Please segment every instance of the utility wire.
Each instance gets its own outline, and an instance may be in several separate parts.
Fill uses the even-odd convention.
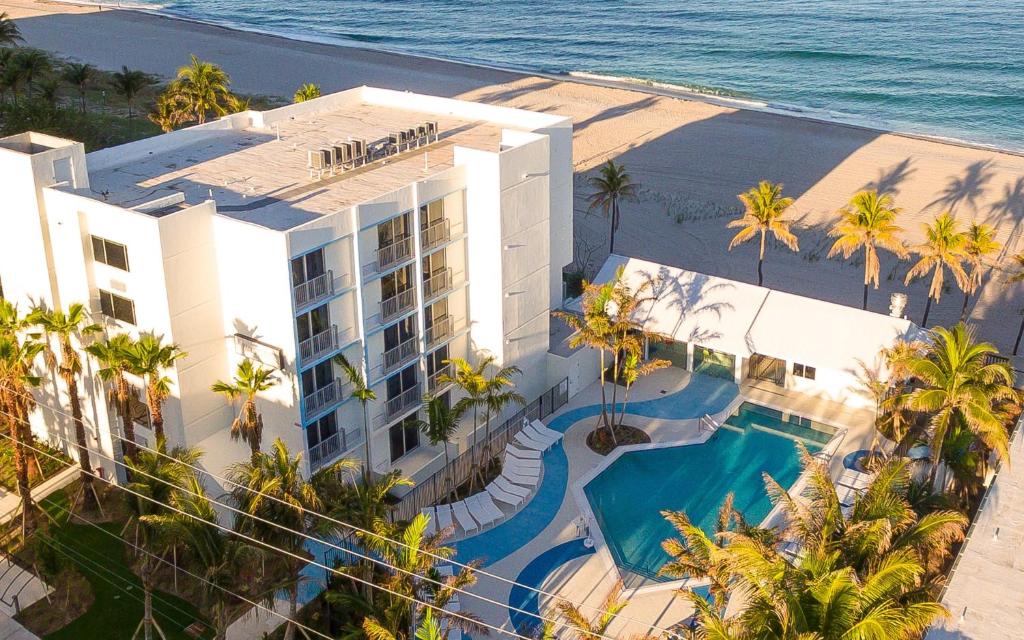
[[[553,593],[514,581],[496,573],[491,573],[451,558],[447,558],[421,549],[414,549],[418,553],[423,553],[441,562],[450,563],[461,568],[470,569],[482,577],[494,579],[502,583],[554,599],[567,602],[582,609],[586,609],[602,615],[607,614],[607,610],[595,605],[573,601]],[[262,493],[258,490],[194,465],[177,461],[187,467],[227,485],[236,486],[264,499],[279,503],[287,507],[291,506],[280,498]],[[375,532],[316,511],[306,511],[311,515],[362,534],[375,537],[403,548],[414,550],[406,543],[375,534]],[[646,623],[628,615],[617,614],[619,619],[648,627],[652,631],[671,635],[676,632]],[[167,454],[135,442],[135,446],[139,449],[173,460],[177,460]],[[62,410],[37,401],[37,406],[42,407],[53,413],[70,418],[75,418]],[[338,547],[321,539],[313,537],[316,542],[335,547],[346,553],[355,554],[350,550]],[[94,451],[96,456],[122,466],[124,463]],[[533,616],[537,614],[518,609],[510,605],[491,601],[494,603]],[[126,442],[131,440],[111,429],[111,435]],[[79,446],[66,438],[56,435],[57,438],[70,445]],[[230,506],[214,501],[214,503],[233,511]],[[475,594],[468,595],[487,601],[485,597]],[[28,394],[34,401],[35,397]],[[565,623],[555,623],[564,626]],[[373,562],[378,560],[370,558]]]

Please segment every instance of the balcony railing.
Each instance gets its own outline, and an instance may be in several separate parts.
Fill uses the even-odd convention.
[[[422,392],[418,383],[416,385],[397,396],[388,400],[385,406],[385,416],[389,420],[410,408],[421,403],[421,398]]]
[[[390,372],[400,367],[414,357],[418,353],[416,336],[413,336],[397,346],[385,352],[383,356],[383,368],[385,374]]]
[[[451,268],[447,268],[432,275],[424,280],[423,284],[424,292],[424,299],[429,299],[437,296],[451,289],[453,281]]]
[[[435,347],[450,338],[454,333],[453,318],[450,316],[444,316],[443,318],[435,319],[432,325],[425,329],[425,336],[427,349]]]
[[[299,351],[300,359],[305,363],[337,349],[337,329],[335,325],[331,325],[329,328],[301,342]]]
[[[450,240],[450,221],[446,219],[442,219],[431,224],[421,229],[421,246],[423,250],[428,250],[433,248]]]
[[[381,271],[408,259],[413,255],[413,241],[412,237],[406,237],[384,246],[380,247],[376,252],[377,262],[377,269]]]
[[[427,377],[427,384],[428,392],[432,395],[436,394],[441,389],[451,384],[449,379],[451,374],[451,364],[446,364],[432,374]]]
[[[409,288],[380,302],[380,314],[383,321],[390,319],[414,307],[415,305],[415,288]]]
[[[334,280],[332,271],[329,270],[324,274],[313,278],[305,282],[293,287],[294,304],[297,309],[313,304],[334,294]]]
[[[363,436],[360,430],[349,432],[339,432],[332,435],[313,447],[309,448],[309,461],[311,469],[315,470],[332,462],[346,452],[363,443]]]
[[[304,397],[303,402],[304,413],[308,417],[316,414],[326,407],[336,404],[342,400],[342,384],[341,380],[336,378],[327,385]]]

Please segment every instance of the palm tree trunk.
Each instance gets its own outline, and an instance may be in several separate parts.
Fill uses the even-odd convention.
[[[763,263],[765,251],[766,238],[766,234],[764,230],[761,231],[759,254],[758,267],[758,286],[763,286]]]
[[[158,442],[165,439],[164,426],[164,419],[162,413],[162,403],[157,399],[154,391],[150,387],[147,390],[147,401],[149,408],[153,430]]]
[[[22,505],[22,539],[25,540],[33,514],[33,504],[28,473],[28,463],[25,448],[25,428],[20,417],[16,417],[11,422],[10,432],[14,440],[14,458],[18,489]]]
[[[927,329],[927,323],[932,303],[932,297],[928,296],[926,307],[923,318],[921,327]]]
[[[964,295],[964,299],[961,312],[960,319],[961,323],[965,321],[967,316],[967,312],[970,296],[970,292],[965,290]]]
[[[85,114],[86,110],[85,93],[84,91],[80,91],[80,103],[81,113]]]
[[[605,384],[606,371],[604,366],[605,360],[605,350],[600,347],[600,355],[599,366],[600,368],[599,377],[601,396],[601,424],[607,426],[608,424],[606,391]]]
[[[364,449],[366,458],[363,469],[364,483],[369,487],[371,472],[371,464],[370,435],[368,423],[368,409],[366,400],[361,400],[363,412]]]
[[[122,443],[123,454],[125,458],[134,459],[136,454],[136,449],[134,427],[134,423],[131,413],[129,392],[127,389],[127,383],[122,381],[118,383],[119,388],[123,386],[123,390],[119,390],[118,394],[121,406],[120,409],[122,421],[122,429],[124,433],[124,440]]]
[[[610,236],[610,247],[609,252],[614,254],[614,246],[616,227],[616,215],[617,217],[616,208],[616,201],[613,196],[612,202],[611,213]]]
[[[294,640],[296,630],[295,621],[297,614],[298,582],[296,581],[289,589],[289,607],[288,620],[284,635],[284,640]]]
[[[143,585],[144,587],[144,608],[143,627],[145,640],[153,640],[153,619],[152,596],[152,589],[148,580],[145,580]]]
[[[867,281],[864,283],[863,296],[863,304],[862,309],[867,311],[868,297],[869,288],[869,284]]]
[[[614,429],[616,421],[615,417],[617,392],[617,380],[619,373],[618,369],[619,357],[619,352],[617,349],[613,354],[612,383],[611,416],[611,423],[608,429],[613,445],[617,447],[617,441]]]
[[[454,493],[454,480],[452,470],[450,466],[449,448],[449,444],[446,439],[443,443],[444,448],[447,492],[446,490],[446,498],[451,501]]]
[[[97,506],[95,491],[93,487],[93,475],[90,457],[82,415],[81,405],[78,393],[77,381],[73,375],[66,381],[71,402],[72,415],[74,424],[76,441],[79,451],[79,463],[81,470],[80,476],[83,487],[85,509],[94,510]]]
[[[471,449],[471,461],[470,478],[469,478],[471,490],[475,489],[477,464],[477,450],[478,438],[477,434],[478,430],[478,409],[476,404],[474,404],[473,425],[473,441]]]

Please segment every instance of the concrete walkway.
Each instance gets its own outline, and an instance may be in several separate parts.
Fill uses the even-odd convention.
[[[38,636],[34,635],[17,622],[5,614],[0,613],[0,640],[39,640]]]

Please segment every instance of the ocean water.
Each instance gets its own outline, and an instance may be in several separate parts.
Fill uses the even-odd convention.
[[[134,0],[172,14],[239,27],[304,38],[527,70],[563,73],[580,72],[678,85],[697,92],[741,99],[761,106],[874,127],[946,137],[1024,151],[1024,7],[1019,0],[716,0],[589,0],[583,3],[566,0],[308,0],[166,0]]]

